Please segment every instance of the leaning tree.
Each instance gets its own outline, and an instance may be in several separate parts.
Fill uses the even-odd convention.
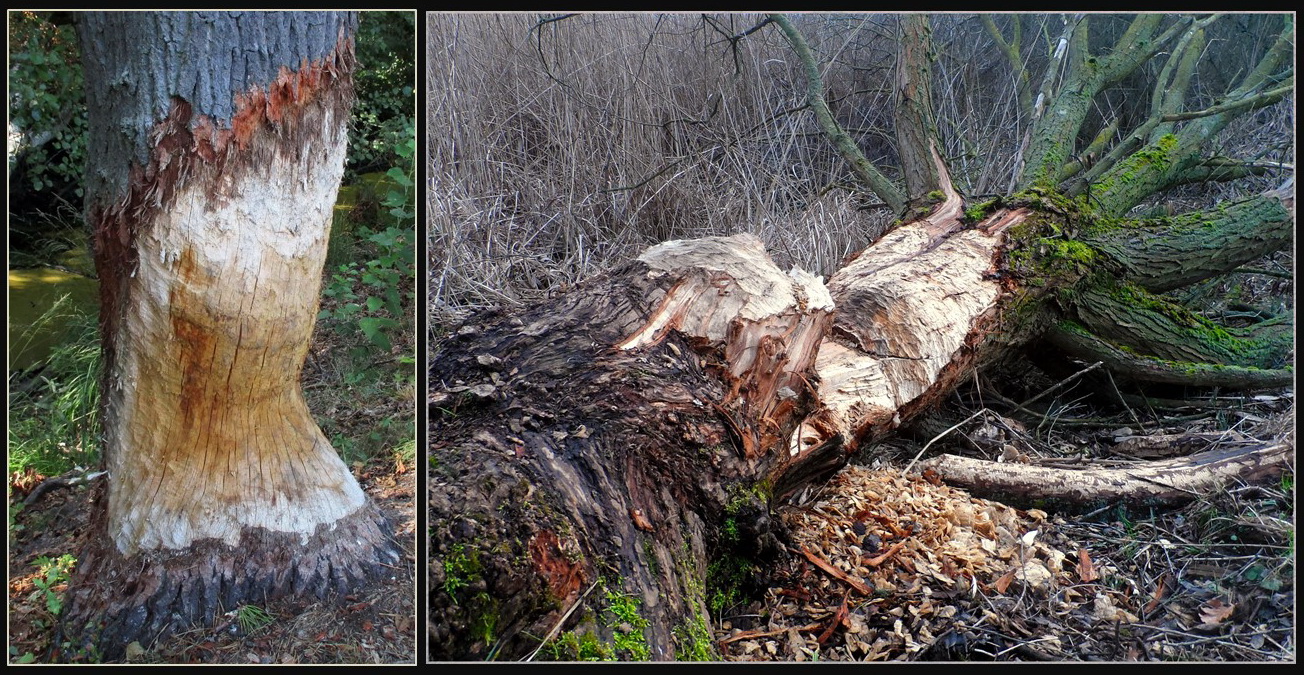
[[[61,617],[65,658],[117,658],[130,641],[147,642],[246,603],[286,594],[320,597],[349,591],[393,567],[399,554],[384,515],[368,498],[311,417],[298,385],[316,315],[333,206],[344,167],[352,86],[355,14],[318,12],[108,12],[77,15],[90,116],[86,209],[101,290],[103,467],[107,474],[97,485],[89,533]]]
[[[777,14],[727,37],[734,47],[764,28],[780,31],[803,75],[805,106],[858,183],[899,216],[893,227],[825,280],[799,270],[782,272],[752,235],[669,241],[542,304],[519,311],[492,310],[471,317],[440,341],[430,358],[429,653],[434,659],[524,659],[575,625],[633,658],[680,659],[710,641],[704,591],[722,545],[762,562],[786,554],[772,509],[934,408],[973,372],[1024,357],[1021,348],[1035,343],[1092,363],[1127,382],[1248,389],[1286,386],[1293,382],[1293,316],[1287,313],[1241,329],[1219,325],[1181,305],[1168,292],[1232,270],[1293,243],[1293,179],[1259,194],[1185,213],[1137,212],[1174,188],[1263,172],[1260,164],[1218,156],[1218,135],[1238,118],[1293,96],[1293,18],[1267,17],[1274,35],[1214,92],[1197,74],[1213,50],[1206,33],[1226,17],[1149,15],[1052,17],[1043,55],[1020,43],[1021,17],[982,19],[1017,86],[1017,129],[1009,178],[999,194],[975,200],[957,190],[934,99],[936,53],[929,16],[901,15],[896,21],[891,150],[869,159],[829,105],[820,62],[803,33],[822,19],[801,22]],[[1128,106],[1126,119],[1102,119],[1100,102],[1124,81],[1150,83],[1152,94]],[[1090,33],[1106,19],[1127,22],[1103,44]],[[1290,451],[1235,466],[1281,469]]]

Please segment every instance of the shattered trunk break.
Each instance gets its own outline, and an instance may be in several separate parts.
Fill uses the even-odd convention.
[[[1001,210],[969,230],[961,230],[957,195],[930,214],[891,233],[825,285],[807,272],[779,272],[755,237],[744,235],[662,243],[620,269],[519,316],[492,314],[473,318],[431,357],[430,587],[429,644],[434,660],[527,658],[547,647],[553,659],[574,660],[586,639],[620,659],[662,660],[714,654],[706,613],[707,588],[722,581],[712,564],[733,554],[764,562],[783,549],[772,509],[846,465],[855,449],[885,435],[949,390],[972,367],[1010,292],[997,277],[1005,231],[1028,215],[1025,209]]]
[[[92,164],[88,171],[88,211],[102,291],[101,327],[106,366],[103,393],[105,483],[99,486],[89,537],[70,588],[61,628],[71,641],[62,658],[117,658],[130,641],[148,641],[250,602],[290,593],[317,596],[352,590],[399,559],[388,525],[316,425],[299,390],[299,378],[314,324],[332,211],[343,169],[352,86],[354,16],[328,14],[88,14],[79,26],[86,61],[88,98],[101,104],[92,117]],[[145,129],[133,126],[160,110],[167,118]],[[258,60],[240,45],[268,45]]]

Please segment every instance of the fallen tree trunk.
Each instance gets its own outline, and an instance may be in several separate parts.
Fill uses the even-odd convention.
[[[521,316],[485,315],[447,339],[431,360],[430,643],[432,659],[519,658],[534,651],[583,597],[589,598],[557,645],[591,639],[622,659],[670,659],[708,644],[705,589],[710,563],[727,546],[761,561],[781,550],[770,516],[772,506],[845,466],[854,451],[931,406],[977,365],[982,343],[995,331],[1012,287],[1000,278],[1003,234],[1033,212],[1020,208],[999,210],[970,230],[962,229],[959,198],[952,193],[929,217],[897,228],[830,282],[847,307],[833,326],[833,300],[819,279],[800,271],[783,274],[751,235],[662,243],[635,261]],[[638,607],[639,622],[617,619],[630,604]],[[553,657],[580,658],[573,648]]]
[[[941,455],[919,463],[920,471],[931,471],[945,483],[966,489],[976,496],[998,500],[1012,505],[1081,510],[1116,504],[1131,506],[1175,506],[1201,497],[1239,480],[1249,482],[1278,477],[1294,463],[1293,443],[1273,443],[1250,447],[1225,447],[1184,457],[1138,463],[1116,468],[1067,469],[973,459],[954,455]]]
[[[1130,383],[1268,387],[1293,379],[1292,346],[1275,323],[1244,332],[1224,330],[1160,295],[1161,290],[1208,277],[1278,248],[1295,216],[1285,186],[1225,217],[1219,208],[1177,222],[1123,217],[1152,194],[1191,176],[1185,170],[1203,163],[1202,149],[1232,116],[1175,127],[1164,119],[1180,109],[1187,76],[1163,78],[1150,120],[1110,152],[1112,132],[1099,134],[1083,155],[1107,154],[1095,165],[1075,154],[1095,97],[1177,41],[1166,70],[1200,50],[1202,21],[1139,15],[1111,50],[1094,55],[1084,14],[1067,21],[1038,95],[1007,195],[968,206],[953,188],[928,108],[927,22],[908,21],[898,90],[896,155],[902,158],[904,193],[868,161],[824,101],[819,64],[795,24],[774,16],[806,73],[805,96],[822,130],[855,175],[902,220],[823,284],[807,275],[777,271],[754,238],[732,237],[662,244],[630,263],[517,316],[478,315],[433,350],[430,366],[430,656],[437,659],[664,659],[715,655],[706,622],[706,595],[723,573],[716,563],[729,552],[761,560],[785,550],[771,510],[820,484],[853,457],[930,409],[976,372],[1020,357],[1029,343],[1052,346],[1047,362],[1073,354]],[[1257,95],[1293,43],[1293,24],[1287,20],[1279,42],[1233,93]],[[1205,227],[1218,229],[1217,249],[1200,246]],[[1081,174],[1083,192],[1068,192],[1063,180]],[[1133,241],[1147,242],[1139,254],[1128,256]]]

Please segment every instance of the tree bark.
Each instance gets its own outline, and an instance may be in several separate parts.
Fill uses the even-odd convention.
[[[116,658],[132,640],[150,640],[242,604],[284,594],[323,595],[351,590],[399,560],[388,525],[315,424],[297,386],[315,319],[335,195],[342,175],[352,88],[354,15],[343,13],[122,13],[81,14],[78,21],[91,112],[86,201],[102,295],[100,323],[105,361],[102,403],[106,484],[94,502],[93,528],[72,583],[61,627],[73,646],[65,658]]]
[[[811,400],[810,365],[830,317],[831,302],[819,281],[806,273],[780,273],[754,237],[743,236],[661,244],[631,263],[521,317],[488,316],[464,327],[431,358],[431,412],[429,657],[438,660],[477,658],[520,659],[532,652],[576,602],[585,602],[568,624],[603,641],[644,646],[618,654],[622,658],[671,659],[688,648],[689,636],[707,631],[704,580],[708,563],[721,541],[719,526],[728,512],[749,535],[752,553],[772,556],[777,544],[770,530],[768,499],[794,467],[785,443]],[[647,626],[615,625],[604,618],[614,596],[633,598]],[[603,590],[585,594],[596,582]]]
[[[1236,481],[1253,481],[1279,477],[1293,462],[1293,444],[1275,443],[1252,448],[1236,447],[1215,449],[1185,457],[1145,462],[1118,468],[1065,469],[1017,463],[1001,463],[944,454],[920,463],[920,471],[933,471],[945,483],[966,489],[975,495],[1017,506],[1077,510],[1117,504],[1133,508],[1177,506],[1191,501]]]

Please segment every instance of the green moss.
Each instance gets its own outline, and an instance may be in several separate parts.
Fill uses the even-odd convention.
[[[642,547],[644,560],[654,576],[660,576],[660,563],[655,551],[654,541],[651,537],[645,536],[642,539]]]
[[[612,636],[609,642],[602,640],[591,630],[564,632],[543,648],[554,660],[573,661],[610,661],[621,660],[646,661],[650,659],[650,648],[643,630],[650,624],[641,614],[641,603],[638,597],[608,588],[607,580],[600,580],[605,605],[597,619],[603,624],[612,628]]]
[[[674,628],[672,632],[677,640],[676,661],[713,661],[718,659],[711,630],[701,616],[695,616],[690,620]]]
[[[484,642],[486,646],[492,646],[494,642],[499,618],[498,601],[483,592],[476,595],[472,602],[476,605],[476,615],[472,622],[473,629],[477,637]]]
[[[641,602],[636,596],[604,588],[604,596],[607,602],[606,611],[615,617],[610,623],[614,628],[613,643],[618,656],[626,656],[635,661],[647,661],[651,655],[643,629],[649,625],[647,620],[640,615]]]
[[[442,562],[445,575],[443,586],[444,590],[457,602],[457,591],[470,585],[472,581],[478,578],[482,570],[477,551],[467,549],[463,544],[459,543],[452,546]]]
[[[1150,183],[1157,177],[1170,169],[1174,160],[1174,154],[1179,146],[1179,139],[1171,133],[1161,137],[1152,145],[1142,149],[1125,158],[1094,186],[1097,191],[1103,193],[1112,193],[1117,185],[1141,182]]]
[[[561,634],[546,646],[545,650],[554,661],[610,661],[615,659],[610,647],[602,642],[590,631],[579,633],[572,631],[568,631]]]
[[[773,489],[771,482],[767,479],[762,479],[750,484],[739,483],[733,484],[726,487],[727,498],[725,508],[725,513],[731,516],[741,513],[745,508],[752,507],[767,508]]]
[[[974,223],[981,221],[997,208],[1001,205],[1001,198],[994,198],[969,206],[964,213],[967,222]]]
[[[935,190],[928,193],[925,197],[925,199],[928,203],[933,204],[939,203],[945,200],[945,194],[940,190]]]

